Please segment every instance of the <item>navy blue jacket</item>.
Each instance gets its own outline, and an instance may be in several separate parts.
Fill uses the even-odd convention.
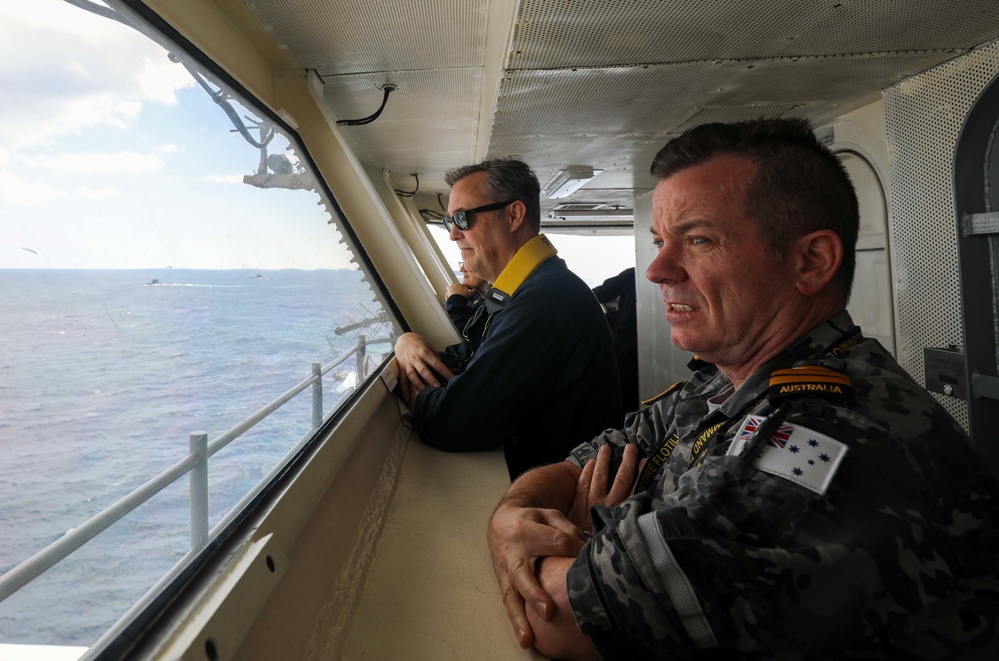
[[[575,446],[622,422],[620,387],[611,336],[601,309],[591,290],[555,256],[542,263],[520,286],[503,309],[495,313],[478,350],[462,372],[440,388],[427,388],[416,397],[413,425],[425,442],[446,451],[488,450],[503,445],[511,479],[532,467],[564,460]]]
[[[486,308],[484,298],[477,292],[471,299],[467,299],[459,294],[455,294],[447,299],[444,307],[459,333],[463,339],[460,343],[448,346],[444,351],[439,354],[442,360],[453,373],[463,372],[466,366],[480,346],[483,340],[491,319],[491,315]]]

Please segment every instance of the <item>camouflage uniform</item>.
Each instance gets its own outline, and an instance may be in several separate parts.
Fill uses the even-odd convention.
[[[662,658],[777,659],[930,658],[999,659],[999,487],[956,423],[933,398],[917,385],[876,341],[864,339],[844,311],[817,328],[756,373],[714,411],[708,399],[723,399],[732,384],[712,366],[700,368],[688,382],[628,419],[625,431],[609,431],[575,450],[569,460],[581,467],[604,444],[637,444],[647,458],[675,431],[680,440],[649,486],[616,508],[593,508],[594,535],[569,571],[567,584],[577,623],[606,659]],[[825,365],[846,374],[855,389],[855,401],[846,403],[827,396],[791,398],[780,405],[787,422],[844,443],[847,451],[823,493],[759,469],[753,454],[727,454],[748,413],[769,416],[775,404],[766,399],[772,371],[794,365]],[[705,448],[691,465],[692,446],[705,435]]]

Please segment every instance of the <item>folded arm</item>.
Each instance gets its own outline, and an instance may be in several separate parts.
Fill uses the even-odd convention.
[[[519,478],[512,486],[497,508],[490,523],[488,537],[491,554],[507,612],[522,647],[536,646],[542,652],[562,658],[587,658],[584,652],[592,650],[587,638],[579,631],[569,606],[565,581],[566,573],[588,537],[590,505],[612,506],[622,502],[630,493],[637,463],[637,447],[629,445],[613,482],[609,483],[611,452],[607,446],[581,471],[568,461],[530,471]],[[539,573],[538,566],[546,557],[544,574]]]
[[[545,556],[575,557],[584,546],[585,534],[564,515],[571,507],[580,470],[567,461],[528,471],[515,481],[496,509],[488,527],[488,543],[504,604],[520,644],[525,649],[536,642],[525,611],[526,603],[543,619],[550,619],[555,614],[555,604],[536,578],[536,561]]]
[[[589,638],[582,633],[576,624],[568,596],[566,577],[569,568],[574,562],[573,558],[557,557],[550,557],[538,562],[537,575],[541,588],[547,592],[554,604],[554,613],[548,621],[542,618],[532,609],[527,609],[526,614],[535,638],[535,648],[544,655],[554,659],[591,661],[598,658],[595,648]]]

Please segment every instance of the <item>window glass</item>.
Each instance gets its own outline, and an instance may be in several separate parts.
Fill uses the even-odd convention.
[[[314,177],[300,145],[267,115],[196,65],[170,43],[162,45],[117,19],[106,5],[58,0],[0,0],[0,115],[0,405],[0,573],[9,570],[187,456],[191,433],[204,432],[217,453],[208,460],[208,525],[214,529],[314,432],[386,358],[400,329],[376,282]],[[190,490],[185,475],[51,570],[0,603],[0,643],[91,644],[190,550]],[[313,375],[322,371],[321,389],[311,384],[224,447],[219,438]]]
[[[618,274],[625,269],[635,266],[635,239],[633,234],[625,234],[559,233],[542,227],[542,231],[552,242],[558,251],[558,256],[565,260],[568,268],[592,288],[598,286],[605,280]],[[459,280],[458,266],[460,252],[455,244],[449,238],[448,232],[440,225],[428,225],[431,236],[436,240],[449,264]]]

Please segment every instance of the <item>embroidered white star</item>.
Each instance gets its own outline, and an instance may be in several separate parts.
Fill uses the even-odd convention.
[[[758,455],[752,459],[754,466],[761,471],[790,480],[815,492],[821,494],[825,492],[848,449],[847,445],[802,426],[784,423],[780,429],[780,438],[771,440],[762,447]],[[752,438],[756,429],[764,418],[757,416],[748,416],[737,434],[728,454],[740,454]]]

